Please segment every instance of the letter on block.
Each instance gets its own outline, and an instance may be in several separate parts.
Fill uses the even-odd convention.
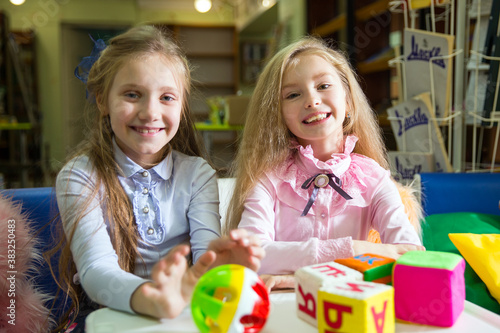
[[[320,288],[341,280],[362,281],[362,274],[355,270],[334,262],[325,263],[308,266],[303,267],[296,271],[295,275],[296,279],[296,286],[297,316],[315,327],[317,326],[317,296]]]
[[[395,291],[395,311],[398,319],[421,324],[448,327],[452,326],[464,309],[465,293],[465,284],[464,279],[465,261],[461,256],[452,253],[433,251],[409,251],[402,255],[395,263],[393,277],[393,284]]]
[[[354,333],[362,332],[365,333],[382,333],[395,331],[394,300],[394,291],[393,286],[365,281],[340,281],[336,284],[321,288],[318,294],[318,332],[323,333],[339,332]]]
[[[364,276],[364,280],[378,283],[389,284],[392,282],[392,271],[395,260],[394,259],[375,254],[365,253],[354,257],[334,260],[336,262],[361,272]]]

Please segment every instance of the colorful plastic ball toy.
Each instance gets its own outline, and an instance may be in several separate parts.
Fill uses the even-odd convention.
[[[222,265],[210,270],[203,275],[198,282],[193,293],[191,304],[192,317],[199,330],[203,333],[257,333],[262,329],[267,319],[270,309],[270,302],[266,286],[255,272],[241,265],[229,264],[231,265]]]

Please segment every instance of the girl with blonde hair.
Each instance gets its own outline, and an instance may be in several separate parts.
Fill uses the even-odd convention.
[[[187,103],[191,83],[189,65],[181,50],[163,30],[150,26],[139,26],[131,29],[111,39],[107,47],[99,40],[101,47],[81,63],[75,74],[86,83],[88,97],[87,112],[90,117],[89,135],[58,174],[56,185],[57,200],[64,231],[59,270],[62,291],[72,298],[74,311],[66,328],[71,332],[83,331],[85,316],[100,305],[132,313],[136,312],[158,318],[177,316],[189,301],[195,284],[200,276],[209,268],[220,264],[237,263],[257,270],[264,253],[255,240],[242,229],[220,239],[220,228],[216,172],[204,159]],[[186,259],[190,252],[194,265],[190,268]]]
[[[277,275],[289,274],[303,266],[370,252],[395,258],[409,250],[423,250],[417,230],[410,223],[396,185],[390,177],[384,144],[376,118],[346,58],[341,53],[330,48],[324,42],[312,37],[305,37],[278,52],[265,67],[259,78],[249,106],[242,140],[235,163],[236,188],[228,212],[228,229],[243,228],[259,237],[266,252],[259,273]],[[268,286],[293,287],[293,280],[277,278],[267,281]],[[371,228],[379,231],[382,245],[367,241]]]

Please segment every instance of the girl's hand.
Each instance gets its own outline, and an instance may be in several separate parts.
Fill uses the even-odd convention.
[[[408,251],[415,251],[413,250],[425,251],[425,247],[409,244],[386,244],[374,243],[366,241],[353,240],[354,256],[366,253],[370,253],[377,254],[390,258],[397,259],[403,254]]]
[[[293,274],[289,274],[291,275],[260,275],[261,280],[262,279],[270,293],[273,290],[282,289],[286,289],[295,288],[295,278]]]
[[[208,250],[215,252],[216,258],[212,266],[213,267],[225,264],[237,264],[245,266],[257,272],[260,267],[261,259],[265,256],[265,251],[260,246],[260,241],[256,236],[248,235],[247,231],[243,229],[236,229],[231,231],[229,237],[226,236],[212,241],[208,246]]]
[[[188,268],[186,257],[189,253],[190,249],[188,245],[179,245],[174,248],[154,266],[151,275],[153,282],[149,282],[144,284],[137,289],[132,296],[131,303],[132,309],[136,312],[157,318],[173,318],[179,315],[187,304],[190,302],[193,290],[198,280],[209,268],[215,259],[215,253],[208,251],[202,255],[194,265]]]

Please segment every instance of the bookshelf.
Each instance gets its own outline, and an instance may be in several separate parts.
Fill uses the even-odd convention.
[[[277,2],[269,8],[264,8],[240,26],[238,32],[239,36],[240,58],[240,80],[241,89],[244,94],[251,94],[259,75],[266,63],[274,53],[278,44],[280,43],[281,33],[279,19],[279,9],[278,11],[279,2]]]
[[[34,32],[29,30],[25,31],[10,31],[8,17],[0,12],[0,161],[0,170],[3,180],[0,184],[0,188],[13,188],[38,186],[42,184],[44,179],[41,146],[41,131],[40,122],[41,116],[38,109],[38,96],[36,62],[36,41]]]
[[[207,119],[210,112],[209,107],[206,101],[208,97],[217,96],[223,96],[235,94],[238,89],[239,83],[239,62],[238,37],[234,26],[173,25],[172,25],[166,26],[172,30],[174,36],[178,41],[186,53],[188,60],[193,68],[192,75],[194,90],[191,95],[190,105],[194,115],[197,120],[203,120]]]
[[[258,76],[262,70],[264,66],[269,53],[269,43],[265,40],[246,40],[241,42],[241,80],[242,84],[249,85],[255,84],[257,80]]]

